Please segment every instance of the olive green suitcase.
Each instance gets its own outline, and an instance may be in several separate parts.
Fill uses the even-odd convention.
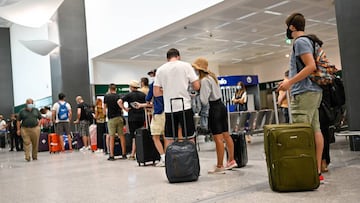
[[[264,126],[264,146],[266,157],[268,175],[270,187],[274,191],[284,192],[293,191],[300,191],[313,190],[319,187],[320,184],[317,169],[314,134],[313,130],[310,124],[300,123],[295,123],[293,124],[273,124]],[[275,114],[277,114],[276,101],[275,103]]]

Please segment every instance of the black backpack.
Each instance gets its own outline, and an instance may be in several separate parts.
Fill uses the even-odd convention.
[[[94,119],[93,113],[89,105],[88,105],[84,103],[83,108],[85,112],[86,120],[87,120],[92,123]]]

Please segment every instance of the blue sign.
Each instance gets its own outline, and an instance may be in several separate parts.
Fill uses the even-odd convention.
[[[245,86],[253,85],[257,85],[258,83],[258,76],[256,75],[240,75],[236,76],[219,76],[218,78],[220,86],[236,86],[239,81],[241,81],[243,82]]]

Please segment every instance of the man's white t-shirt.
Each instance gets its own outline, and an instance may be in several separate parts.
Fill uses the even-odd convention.
[[[171,113],[170,102],[170,98],[176,98],[180,97],[184,98],[184,104],[185,110],[191,109],[191,99],[188,90],[189,85],[198,79],[198,77],[195,73],[194,69],[189,63],[177,60],[175,61],[171,61],[164,64],[157,69],[154,84],[154,86],[162,87],[163,91],[164,105],[164,113]],[[182,104],[180,100],[173,102],[173,112],[182,111]]]
[[[56,112],[55,119],[56,117],[55,123],[63,122],[67,122],[71,121],[69,119],[65,120],[61,120],[61,122],[58,117],[58,114],[60,106],[59,103],[62,105],[65,103],[65,101],[59,101],[55,103],[54,104],[52,110],[54,110]],[[66,106],[70,114],[71,110],[71,105],[67,102],[66,102]]]

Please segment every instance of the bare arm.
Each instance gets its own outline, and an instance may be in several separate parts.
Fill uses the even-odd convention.
[[[17,121],[17,135],[21,136],[19,135],[21,135],[21,131],[20,128],[21,130],[21,125],[20,121]]]
[[[81,108],[77,108],[77,117],[76,121],[73,122],[75,123],[79,123],[81,115]]]
[[[54,124],[56,120],[56,111],[54,110],[52,110],[52,120]]]
[[[117,102],[117,103],[121,109],[123,109],[127,112],[128,112],[130,108],[125,108],[124,104],[122,99],[119,99]]]
[[[197,80],[193,82],[192,81],[192,86],[195,91],[201,90],[200,89],[200,85],[201,87],[200,82],[201,81]]]

